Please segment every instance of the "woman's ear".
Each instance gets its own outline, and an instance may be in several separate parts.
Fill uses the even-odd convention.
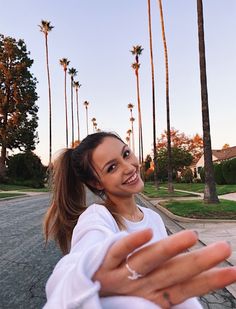
[[[98,190],[103,190],[104,188],[100,182],[98,181],[92,181],[94,182],[90,182],[89,185],[94,188]]]
[[[95,184],[95,188],[99,190],[103,190],[104,188],[101,183],[97,181]]]

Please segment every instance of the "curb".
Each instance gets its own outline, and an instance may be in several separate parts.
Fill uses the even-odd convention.
[[[200,219],[184,217],[176,215],[171,212],[164,207],[159,204],[159,202],[164,202],[167,200],[158,200],[157,204],[155,204],[151,201],[155,199],[153,198],[149,198],[145,195],[143,193],[139,193],[142,197],[153,205],[153,206],[157,208],[164,213],[170,218],[179,222],[192,223],[190,222],[199,223],[236,223],[236,220],[230,220],[232,219],[227,220],[221,219]],[[181,202],[181,199],[177,200],[179,201],[180,200]],[[155,200],[157,200],[156,198]]]

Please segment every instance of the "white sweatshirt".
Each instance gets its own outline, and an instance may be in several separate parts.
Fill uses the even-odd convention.
[[[150,209],[139,206],[144,215],[142,220],[138,222],[132,222],[124,219],[127,227],[127,232],[121,232],[115,220],[108,210],[103,205],[93,204],[87,208],[85,212],[80,216],[73,232],[70,253],[63,257],[57,264],[46,285],[47,302],[43,309],[73,309],[77,308],[86,309],[128,309],[132,306],[136,309],[161,309],[157,305],[140,297],[124,296],[99,297],[100,283],[91,281],[92,277],[101,264],[106,254],[109,247],[116,241],[129,233],[147,228],[152,228],[153,232],[153,237],[149,244],[164,238],[167,236],[163,221],[159,215]],[[197,309],[202,307],[196,298],[191,298],[183,303],[172,307],[174,309]]]

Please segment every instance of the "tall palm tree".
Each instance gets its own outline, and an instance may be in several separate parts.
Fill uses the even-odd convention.
[[[49,106],[49,166],[51,166],[52,150],[52,109],[51,94],[50,75],[49,67],[48,50],[48,33],[55,27],[50,24],[51,23],[50,21],[42,20],[41,19],[41,24],[39,25],[40,29],[40,31],[44,34],[45,40],[46,59],[47,74],[48,82],[48,88]]]
[[[87,135],[89,134],[88,125],[88,110],[89,102],[87,101],[85,101],[84,104],[86,112],[86,121]]]
[[[71,122],[72,134],[72,143],[71,143],[73,147],[74,141],[74,114],[73,93],[73,88],[74,78],[77,74],[77,70],[73,67],[69,69],[69,72],[68,72],[71,77],[71,116],[72,124]]]
[[[130,117],[131,126],[132,134],[132,141],[133,151],[135,154],[135,148],[134,133],[134,125],[133,124],[135,120],[136,119],[132,116],[133,117]]]
[[[205,47],[204,32],[204,28],[203,9],[202,0],[197,0],[198,29],[199,51],[200,74],[201,90],[202,112],[203,137],[204,157],[205,182],[204,197],[204,202],[209,203],[220,203],[216,192],[216,188],[214,176],[214,172],[212,158],[211,138],[210,131],[210,124],[208,102],[207,79],[206,68]]]
[[[128,136],[126,136],[126,143],[127,141],[129,148],[130,146],[130,137]]]
[[[140,69],[139,57],[142,53],[143,49],[141,45],[135,45],[137,46],[133,46],[133,48],[131,51],[131,52],[135,57],[135,63],[134,63],[130,66],[134,69],[136,77],[136,88],[137,92],[138,110],[138,118],[139,136],[139,162],[142,167],[143,163],[143,145],[142,126],[141,107],[140,99],[139,80],[139,67]]]
[[[152,113],[153,133],[153,153],[154,173],[154,182],[157,187],[157,155],[156,136],[156,121],[155,94],[155,87],[154,68],[153,55],[152,36],[152,26],[151,13],[151,9],[150,0],[148,0],[148,9],[149,33],[150,57],[151,69],[152,89]]]
[[[80,128],[79,113],[79,89],[82,85],[78,82],[80,81],[74,81],[73,87],[74,85],[76,92],[76,103],[77,117],[77,121],[78,137],[78,141],[80,141]]]
[[[60,65],[62,65],[64,72],[64,91],[65,107],[65,112],[66,128],[66,146],[68,149],[68,120],[67,103],[67,73],[67,69],[70,62],[67,58],[63,58],[61,59],[60,60]]]
[[[132,149],[135,154],[135,147],[134,136],[134,132],[133,123],[135,120],[135,118],[133,116],[133,111],[134,105],[131,103],[129,103],[128,106],[127,106],[130,111],[131,116],[130,119],[131,124],[132,136]]]
[[[94,116],[91,120],[93,125],[93,132],[95,132],[95,130],[96,118]]]
[[[130,148],[131,145],[130,144],[130,137],[132,133],[132,130],[130,129],[127,130],[127,135],[126,139]],[[127,138],[128,136],[128,140]]]
[[[165,63],[166,83],[166,105],[167,125],[167,143],[168,163],[168,189],[169,193],[174,192],[173,181],[172,160],[171,141],[170,119],[170,113],[169,92],[169,74],[168,57],[167,42],[166,44],[165,27],[163,13],[162,4],[162,0],[159,0],[159,7],[161,23],[162,33],[162,37],[164,49]]]

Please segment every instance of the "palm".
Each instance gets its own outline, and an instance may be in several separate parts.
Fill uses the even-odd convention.
[[[140,99],[139,80],[139,67],[140,69],[139,57],[142,53],[143,49],[141,45],[135,45],[137,46],[133,46],[133,48],[131,51],[131,52],[135,57],[135,62],[130,66],[134,69],[136,77],[136,88],[137,92],[138,110],[138,118],[139,136],[139,162],[142,166],[143,162],[143,145],[142,126],[141,107]]]
[[[73,98],[73,86],[74,78],[77,74],[77,70],[76,69],[72,67],[73,68],[70,68],[68,72],[71,77],[71,121],[72,137],[72,141],[71,143],[73,146],[74,142],[74,115]]]
[[[66,131],[66,146],[68,149],[68,121],[67,104],[67,95],[66,88],[67,84],[66,80],[67,74],[67,69],[70,62],[67,58],[63,58],[61,59],[60,60],[60,64],[63,68],[64,72],[64,91],[65,105],[65,109]]]
[[[48,33],[54,28],[50,23],[50,21],[42,20],[40,26],[39,24],[40,30],[44,35],[45,37],[46,61],[47,69],[48,83],[48,87],[49,105],[49,164],[51,167],[52,148],[52,110],[51,95],[50,76],[49,66],[48,53]]]
[[[79,113],[79,88],[81,87],[81,83],[80,85],[79,81],[74,81],[74,84],[73,85],[76,91],[76,102],[77,118],[77,122],[78,136],[78,140],[80,143],[80,128]]]

